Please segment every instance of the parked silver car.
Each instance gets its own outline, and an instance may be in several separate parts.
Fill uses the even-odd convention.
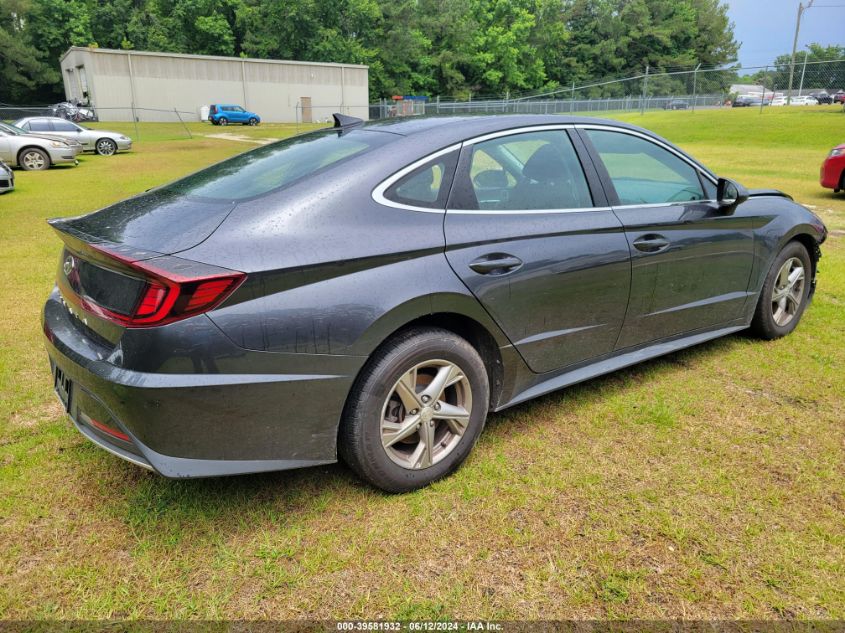
[[[0,161],[0,194],[14,190],[14,174],[11,167],[1,160]]]
[[[66,143],[74,150],[74,157],[85,150],[80,142],[72,138],[65,138],[55,135],[28,132],[11,124],[0,122],[0,129],[13,135],[20,136],[20,135],[35,136],[43,139],[59,141]]]
[[[81,143],[85,151],[92,151],[105,156],[109,156],[121,151],[131,150],[132,139],[119,133],[96,129],[90,129],[59,117],[26,117],[14,122],[16,126],[28,131],[39,134],[44,133],[68,139],[75,139]]]
[[[78,164],[76,157],[78,152],[64,140],[48,139],[32,135],[15,133],[0,128],[0,159],[13,166],[17,166],[27,171],[45,170],[54,165],[65,164]]]

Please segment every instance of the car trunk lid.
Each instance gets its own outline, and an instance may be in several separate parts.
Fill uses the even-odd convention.
[[[92,336],[104,345],[115,345],[126,328],[154,327],[199,314],[217,306],[237,288],[246,276],[242,273],[177,257],[167,252],[182,246],[192,246],[204,237],[205,229],[172,240],[162,235],[163,250],[155,250],[145,247],[153,242],[149,239],[135,239],[132,228],[125,225],[138,220],[137,216],[125,224],[103,222],[85,223],[86,218],[58,219],[49,221],[64,243],[57,272],[57,286],[64,304],[75,318],[75,325],[86,335]],[[99,237],[88,233],[82,229],[101,228]],[[127,237],[133,241],[125,242],[108,238]]]

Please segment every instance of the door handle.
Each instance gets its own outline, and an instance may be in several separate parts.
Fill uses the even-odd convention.
[[[522,266],[523,262],[517,257],[508,254],[500,253],[494,253],[479,257],[470,263],[469,267],[476,272],[480,274],[496,275],[505,274],[513,271]]]
[[[646,234],[634,240],[633,244],[636,249],[646,253],[653,253],[661,251],[667,248],[671,244],[664,236],[657,234]]]

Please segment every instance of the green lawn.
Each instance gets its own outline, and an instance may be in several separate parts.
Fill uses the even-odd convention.
[[[92,446],[74,430],[55,402],[39,327],[38,309],[52,286],[60,245],[44,221],[47,217],[87,212],[250,147],[246,144],[200,136],[222,130],[192,123],[193,140],[174,125],[143,124],[134,152],[109,158],[85,156],[80,167],[18,174],[18,191],[0,197],[0,599],[0,618],[469,618],[748,618],[845,618],[845,245],[845,196],[818,188],[818,167],[829,148],[845,140],[845,117],[838,108],[797,108],[655,113],[619,116],[664,134],[721,173],[752,187],[778,187],[813,208],[829,226],[816,298],[794,335],[769,343],[732,336],[559,392],[491,417],[477,449],[457,475],[411,495],[387,496],[362,485],[343,466],[215,480],[169,481],[125,463]],[[256,137],[279,137],[294,131],[295,125],[224,130]],[[133,125],[101,124],[134,134]]]

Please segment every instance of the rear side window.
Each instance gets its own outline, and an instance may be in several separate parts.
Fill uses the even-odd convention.
[[[36,119],[29,122],[29,130],[36,132],[46,132],[53,131],[49,121],[45,120],[40,120]]]
[[[52,121],[54,131],[69,132],[76,132],[78,129],[73,123],[65,121]]]
[[[593,202],[583,169],[567,133],[563,129],[514,134],[478,143],[472,145],[468,171],[464,167],[459,177],[455,204],[456,208],[511,211],[532,210],[561,210],[593,207]]]
[[[203,198],[221,200],[241,200],[258,197],[292,184],[301,179],[318,173],[328,168],[362,155],[397,138],[394,134],[361,130],[355,130],[341,134],[336,131],[321,131],[288,139],[247,152],[201,171],[163,187],[164,191]]]
[[[587,129],[587,133],[606,169],[615,189],[621,205],[652,204],[695,201],[705,198],[698,172],[694,167],[671,152],[647,140],[626,133],[601,130]]]
[[[456,150],[443,156],[436,158],[413,171],[399,180],[386,191],[384,195],[387,199],[397,203],[418,207],[445,209],[452,178],[457,163],[458,151]]]

